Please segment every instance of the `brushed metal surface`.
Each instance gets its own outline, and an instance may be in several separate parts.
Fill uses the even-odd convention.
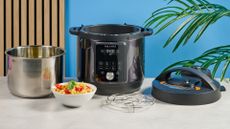
[[[51,92],[51,91],[50,87],[55,84],[63,81],[63,60],[64,50],[61,49],[57,47],[47,46],[26,46],[24,47],[19,47],[10,49],[6,51],[7,59],[7,65],[6,69],[7,71],[8,87],[11,93],[17,96],[24,97],[32,97],[30,98],[48,96]]]

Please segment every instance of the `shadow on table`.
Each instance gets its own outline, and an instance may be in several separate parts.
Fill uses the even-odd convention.
[[[63,105],[59,103],[53,98],[49,98],[47,99],[40,99],[37,101],[35,100],[30,102],[28,105],[31,110],[33,110],[41,112],[60,112],[73,109],[74,109],[74,110],[79,108],[68,107]]]
[[[142,90],[142,93],[145,95],[152,96],[151,92],[152,94],[152,86],[148,86],[148,87]],[[158,104],[172,105],[174,104],[166,103],[156,99],[155,103]]]

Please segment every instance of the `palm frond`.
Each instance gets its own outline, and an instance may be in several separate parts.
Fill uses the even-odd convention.
[[[173,64],[164,69],[164,71],[165,71],[173,67],[180,66],[186,67],[190,67],[196,65],[200,66],[204,68],[209,68],[213,66],[212,71],[212,77],[214,78],[218,70],[220,65],[222,64],[224,65],[222,69],[221,76],[221,81],[223,80],[225,76],[227,71],[229,70],[230,60],[230,45],[228,45],[224,46],[218,47],[208,50],[205,52],[200,56],[196,58],[189,60],[180,61]]]
[[[177,50],[180,46],[185,45],[196,32],[198,32],[193,42],[197,42],[201,37],[210,25],[211,25],[223,17],[226,16],[230,17],[230,10],[223,6],[218,4],[212,4],[205,0],[170,0],[168,4],[172,4],[174,2],[179,3],[179,4],[171,6],[167,6],[159,9],[153,12],[151,16],[145,21],[145,27],[151,27],[154,29],[156,29],[155,34],[157,34],[161,32],[174,23],[180,21],[180,20],[184,20],[181,24],[172,34],[168,39],[164,45],[164,47],[167,47],[171,42],[175,40],[175,38],[181,34],[182,34],[176,43],[174,47],[173,52]]]

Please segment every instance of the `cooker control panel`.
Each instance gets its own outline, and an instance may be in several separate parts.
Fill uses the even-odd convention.
[[[125,57],[124,56],[125,44],[121,43],[107,42],[100,42],[96,44],[95,64],[96,77],[97,81],[110,82],[124,81],[124,62]]]

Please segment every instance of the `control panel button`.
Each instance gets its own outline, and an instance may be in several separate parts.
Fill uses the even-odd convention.
[[[102,71],[100,72],[102,76],[103,75],[105,74],[105,71]]]
[[[115,68],[113,67],[110,68],[112,69],[110,70],[115,71]]]
[[[106,79],[111,81],[112,80],[114,79],[114,73],[112,72],[107,72],[106,75]]]
[[[104,64],[102,63],[104,62],[100,61],[97,63],[102,66]]]

